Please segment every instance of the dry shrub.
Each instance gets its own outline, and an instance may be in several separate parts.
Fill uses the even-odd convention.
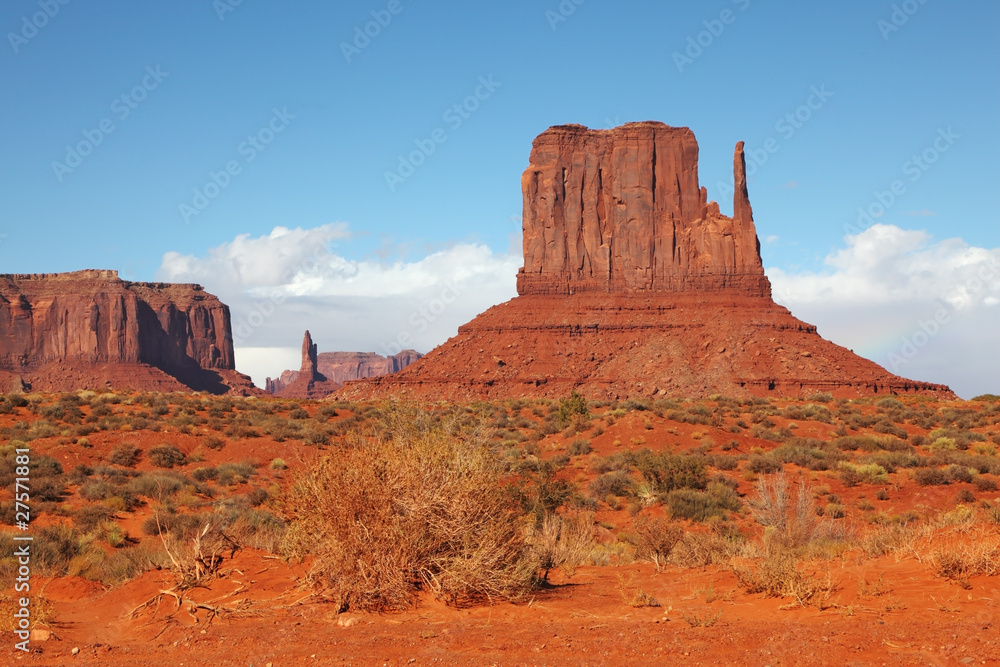
[[[674,545],[670,555],[670,561],[679,567],[688,568],[703,568],[713,564],[726,564],[734,554],[739,545],[719,535],[712,533],[686,533],[680,541]]]
[[[542,579],[547,580],[549,571],[554,568],[561,568],[567,576],[572,576],[578,566],[588,561],[597,545],[593,535],[594,519],[593,513],[580,513],[564,517],[556,514],[546,515],[538,528],[530,532],[528,539],[533,554],[543,572]]]
[[[907,523],[892,523],[873,527],[861,539],[860,544],[863,554],[868,558],[876,558],[888,555],[896,555],[911,549],[920,534],[917,528]]]
[[[214,577],[223,561],[225,551],[229,551],[231,559],[239,547],[234,541],[221,531],[218,525],[207,521],[202,529],[189,539],[181,539],[160,525],[158,512],[153,512],[157,523],[157,531],[167,556],[171,564],[171,568],[178,577],[178,582],[175,588],[182,591],[197,586]]]
[[[970,577],[980,575],[992,576],[1000,572],[1000,541],[995,534],[989,535],[982,531],[974,531],[974,533],[948,539],[945,544],[934,547],[930,553],[930,561],[937,575],[944,578],[964,582]]]
[[[831,522],[817,519],[813,490],[802,479],[797,483],[794,495],[790,490],[785,474],[781,473],[769,478],[763,477],[759,479],[756,488],[756,495],[748,503],[752,516],[767,529],[767,540],[776,542],[788,549],[796,549],[818,540],[836,541],[844,538],[845,528],[834,526]]]
[[[739,584],[749,594],[761,593],[771,597],[792,597],[802,606],[812,603],[822,606],[835,589],[830,573],[825,579],[803,572],[799,565],[799,560],[794,551],[777,544],[771,544],[763,557],[749,567],[733,566],[733,572]]]
[[[981,504],[981,509],[986,520],[995,524],[1000,524],[1000,500],[996,500],[992,502],[988,501],[983,501]]]
[[[673,523],[666,517],[641,517],[635,521],[634,531],[628,541],[635,546],[637,558],[652,561],[658,573],[666,563],[672,552],[677,545],[684,537],[684,531],[680,526]]]
[[[386,408],[372,437],[356,442],[315,464],[293,491],[295,504],[301,508],[285,542],[289,555],[314,554],[313,584],[329,592],[341,609],[376,611],[404,609],[412,605],[419,590],[430,590],[453,606],[486,600],[519,598],[535,585],[538,562],[532,555],[526,537],[527,516],[501,458],[489,449],[486,435],[455,420],[437,423],[423,412],[391,405]]]
[[[105,584],[111,586],[116,586],[131,580],[152,569],[159,569],[170,566],[170,561],[166,551],[146,543],[141,543],[135,546],[114,551],[101,564],[100,580]]]
[[[630,574],[627,578],[620,574],[617,575],[619,593],[623,602],[628,606],[636,608],[651,607],[659,607],[660,605],[656,599],[634,583],[634,574]]]

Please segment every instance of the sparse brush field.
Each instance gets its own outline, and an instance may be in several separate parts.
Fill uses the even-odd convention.
[[[363,622],[386,630],[387,656],[418,655],[445,631],[437,626],[461,612],[471,621],[495,613],[510,620],[510,660],[538,661],[537,645],[563,646],[549,660],[567,660],[601,628],[643,628],[633,644],[617,643],[607,662],[667,657],[678,638],[689,636],[718,652],[711,633],[737,641],[760,623],[878,623],[899,632],[825,644],[860,662],[974,658],[975,664],[1000,654],[1000,396],[944,403],[921,397],[762,399],[585,401],[582,397],[454,405],[395,402],[374,404],[88,391],[65,395],[0,395],[0,516],[0,628],[14,629],[15,449],[30,448],[31,565],[37,625],[84,646],[131,646],[140,665],[158,643],[208,641],[218,627],[252,634],[297,614],[313,632]],[[45,642],[29,660],[59,664],[72,645]],[[932,625],[949,636],[927,642],[920,624]],[[539,629],[549,623],[558,638],[545,640]],[[486,641],[466,627],[465,642]],[[657,638],[655,628],[670,628],[669,641]]]

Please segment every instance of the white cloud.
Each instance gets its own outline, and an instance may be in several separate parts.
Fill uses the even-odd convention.
[[[948,384],[964,398],[989,391],[1000,392],[1000,356],[994,353],[997,328],[1000,324],[1000,250],[974,247],[957,238],[936,241],[924,231],[906,230],[891,225],[877,224],[858,234],[845,237],[846,246],[827,256],[825,272],[790,273],[778,268],[767,269],[776,301],[788,307],[799,318],[817,325],[822,336],[848,347],[905,377]]]
[[[262,387],[264,378],[298,366],[298,353],[290,357],[288,350],[298,350],[304,330],[309,329],[320,351],[372,351],[389,355],[406,346],[425,353],[457,332],[458,327],[489,307],[514,297],[516,272],[522,263],[519,255],[495,253],[482,244],[459,243],[412,261],[351,260],[331,250],[331,243],[351,239],[347,225],[333,224],[310,229],[276,227],[269,235],[254,238],[244,234],[211,250],[203,257],[166,252],[156,278],[173,282],[198,282],[230,306],[237,345],[237,367]]]
[[[283,370],[298,370],[301,362],[301,346],[292,348],[269,347],[271,348],[239,347],[235,348],[235,359],[237,367],[240,371],[251,376],[257,386],[263,388],[265,379],[269,377],[278,377]]]

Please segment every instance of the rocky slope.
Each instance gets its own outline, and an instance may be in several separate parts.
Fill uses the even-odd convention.
[[[0,389],[13,390],[59,391],[103,387],[157,390],[202,390],[216,393],[253,391],[249,378],[235,371],[229,308],[198,285],[131,282],[121,280],[115,271],[89,270],[64,274],[0,274]]]
[[[734,157],[734,217],[723,216],[698,182],[698,146],[690,130],[646,121],[608,130],[590,130],[576,124],[551,128],[536,138],[522,182],[524,267],[517,273],[518,298],[490,309],[459,329],[459,334],[399,374],[348,384],[337,394],[347,399],[407,395],[436,399],[500,398],[522,396],[564,396],[574,388],[591,397],[743,395],[793,395],[824,391],[843,396],[917,392],[952,397],[948,387],[903,379],[819,336],[815,328],[794,318],[789,311],[773,302],[764,272],[748,193],[742,141],[736,147]]]

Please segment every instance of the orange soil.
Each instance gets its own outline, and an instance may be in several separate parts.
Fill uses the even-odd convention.
[[[913,557],[866,559],[856,550],[807,566],[828,575],[834,590],[822,609],[794,605],[792,600],[745,594],[730,571],[722,568],[685,569],[669,566],[659,573],[646,563],[580,567],[570,577],[555,569],[549,586],[523,602],[454,609],[427,596],[411,611],[392,614],[337,614],[334,607],[300,586],[309,564],[288,563],[259,551],[243,550],[224,562],[217,578],[185,593],[183,605],[170,595],[143,607],[176,582],[170,571],[152,571],[113,590],[77,577],[34,578],[33,593],[50,601],[49,640],[32,642],[30,655],[13,650],[14,638],[4,650],[8,665],[303,665],[452,663],[457,665],[796,664],[918,665],[1000,664],[1000,577],[970,577],[967,588],[935,576],[931,567]],[[189,454],[196,449],[205,457],[181,470],[253,458],[263,463],[252,485],[286,487],[319,451],[294,439],[279,444],[268,437],[230,440],[222,450],[207,450],[198,436],[179,433],[100,431],[87,436],[89,448],[56,436],[31,442],[32,451],[58,458],[68,473],[76,464],[101,462],[114,445],[127,440],[145,449],[167,439]],[[646,412],[629,412],[599,435],[587,434],[596,457],[629,448],[681,451],[697,447],[707,436],[719,446],[734,439],[743,453],[779,445],[721,428],[673,422]],[[956,492],[970,484],[920,487],[902,474],[892,475],[888,500],[876,501],[874,485],[845,488],[835,475],[800,472],[840,496],[851,521],[860,518],[854,504],[863,496],[884,512],[952,509]],[[583,457],[575,457],[559,475],[585,486],[594,476]],[[595,519],[625,530],[632,522],[629,513],[602,505]],[[795,435],[828,439],[835,426],[799,419]],[[561,453],[572,439],[556,433],[539,441],[541,458]],[[622,587],[650,594],[660,606],[633,608],[623,602]],[[120,524],[135,538],[148,511],[120,515]],[[24,408],[0,417],[0,427],[32,418]],[[288,471],[271,471],[265,464],[278,455],[289,463]],[[192,601],[229,611],[211,619],[207,608],[192,608]],[[751,494],[753,484],[735,473],[741,495]],[[777,430],[793,421],[772,416]],[[145,456],[138,469],[152,469]],[[318,405],[302,402],[311,415]],[[907,424],[910,433],[927,432]],[[83,502],[72,493],[70,505]]]

